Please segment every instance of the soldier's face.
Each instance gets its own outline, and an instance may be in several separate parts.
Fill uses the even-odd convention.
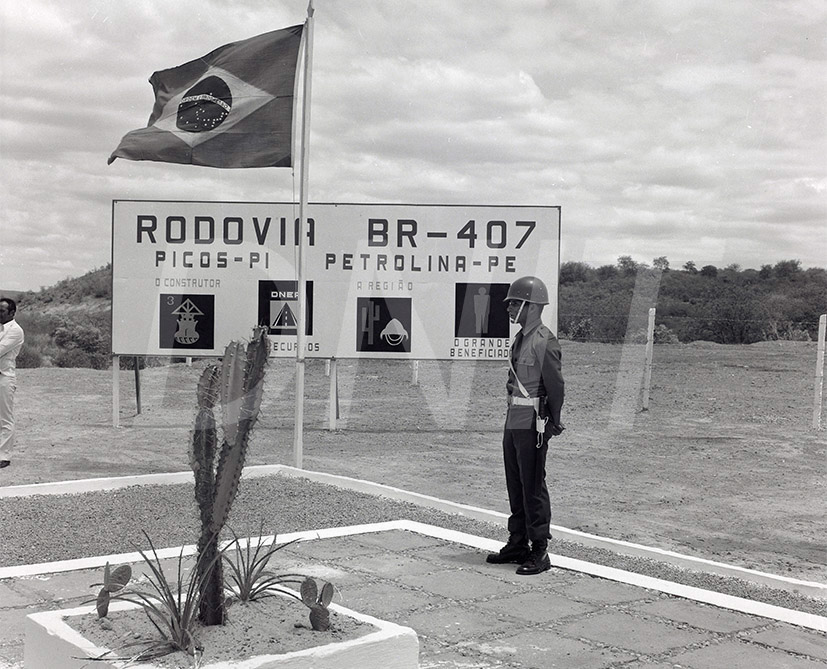
[[[521,300],[508,300],[506,307],[509,318],[512,323],[524,324],[525,320],[525,302]]]

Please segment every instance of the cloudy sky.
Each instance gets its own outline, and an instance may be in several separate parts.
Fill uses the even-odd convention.
[[[820,0],[652,0],[648,1],[516,0],[316,0],[309,195],[310,201],[561,205],[563,260],[602,265],[628,254],[641,263],[665,255],[676,269],[689,260],[702,265],[755,267],[796,258],[806,267],[827,265],[827,149],[825,44],[827,8]],[[108,167],[105,160],[126,132],[145,125],[153,104],[150,74],[196,58],[223,44],[305,21],[307,0],[60,0],[30,0],[0,4],[0,289],[35,289],[106,264],[110,257],[111,200],[146,199],[291,201],[298,197],[298,174],[283,168],[232,170],[121,160]]]

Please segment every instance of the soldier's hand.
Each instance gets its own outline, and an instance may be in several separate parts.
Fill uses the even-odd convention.
[[[547,428],[547,430],[551,436],[558,436],[565,430],[565,426],[561,423],[552,423],[550,422]]]

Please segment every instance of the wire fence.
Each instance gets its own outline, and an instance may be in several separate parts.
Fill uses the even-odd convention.
[[[597,341],[617,343],[640,337],[640,331],[646,328],[646,315],[651,307],[657,309],[656,343],[673,343],[703,340],[726,344],[745,344],[772,340],[811,341],[816,340],[820,313],[827,307],[827,296],[821,283],[797,283],[774,290],[768,286],[716,284],[700,287],[687,282],[687,277],[680,277],[655,270],[638,270],[636,277],[626,277],[626,282],[601,284],[578,283],[561,286],[557,321],[560,335],[578,341]]]
[[[732,343],[739,344],[754,343],[760,341],[815,341],[819,321],[818,317],[792,321],[779,322],[764,318],[733,318],[666,315],[658,317],[655,343],[687,343],[691,341],[709,341],[726,344]],[[557,334],[562,338],[578,341],[586,341],[621,344],[632,339],[638,342],[643,336],[644,329],[642,325],[630,331],[628,317],[623,315],[584,311],[561,313]],[[693,333],[682,338],[679,333]]]

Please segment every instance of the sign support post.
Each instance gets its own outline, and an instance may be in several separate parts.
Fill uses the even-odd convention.
[[[120,406],[119,383],[119,379],[120,355],[114,355],[112,359],[113,400],[112,409],[112,415],[113,427],[119,427],[119,410]]]
[[[329,403],[328,426],[329,431],[335,431],[337,428],[337,420],[339,416],[338,376],[338,367],[337,360],[334,356],[329,362]]]
[[[133,359],[134,365],[135,388],[136,394],[136,406],[137,414],[141,414],[142,410],[141,405],[141,395],[140,372],[139,370],[140,366],[139,362],[140,358],[136,355]]]

